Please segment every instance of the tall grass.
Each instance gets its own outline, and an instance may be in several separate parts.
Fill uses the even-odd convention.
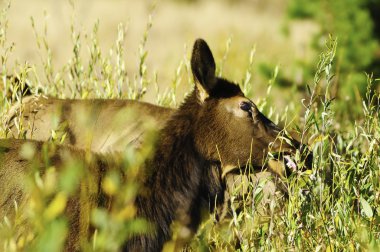
[[[308,141],[314,157],[312,170],[294,173],[282,182],[287,186],[288,195],[277,192],[274,197],[268,197],[263,193],[272,181],[238,181],[230,197],[231,218],[217,224],[213,216],[207,216],[197,234],[185,249],[189,251],[257,251],[293,250],[298,251],[378,251],[380,247],[380,152],[379,94],[371,92],[371,85],[378,80],[368,75],[367,96],[363,97],[361,118],[357,121],[343,122],[335,115],[334,98],[330,96],[330,86],[334,77],[333,69],[335,52],[340,43],[330,38],[315,68],[315,77],[313,83],[307,84],[308,93],[304,100],[295,102],[284,110],[275,109],[270,101],[272,83],[278,72],[278,68],[274,69],[272,79],[268,81],[267,97],[263,97],[257,104],[273,119],[285,125],[289,131],[297,130],[303,141]],[[19,91],[26,82],[31,85],[33,91],[56,97],[99,98],[127,98],[140,99],[158,78],[148,76],[146,43],[153,21],[149,18],[145,34],[141,41],[137,74],[132,77],[126,72],[124,55],[126,26],[119,24],[114,46],[106,53],[101,51],[97,34],[99,22],[95,24],[91,35],[86,35],[71,26],[73,47],[71,58],[63,68],[58,70],[52,65],[52,54],[46,39],[46,27],[41,35],[32,18],[32,26],[36,35],[37,47],[41,54],[42,69],[37,69],[37,64],[24,64],[11,69],[7,68],[7,60],[15,45],[7,41],[6,32],[8,26],[7,7],[0,15],[1,72],[2,86],[0,93],[0,106],[3,114],[16,102],[22,103],[22,96]],[[33,172],[27,183],[31,198],[26,207],[21,209],[16,201],[14,205],[15,214],[0,221],[0,251],[60,251],[68,231],[68,224],[64,214],[64,208],[79,185],[78,179],[90,178],[83,167],[93,154],[87,152],[85,161],[70,156],[61,170],[49,165],[43,176]],[[94,231],[89,239],[82,242],[83,249],[90,251],[116,251],[130,234],[145,231],[145,221],[134,219],[135,211],[133,201],[137,189],[133,180],[150,149],[148,144],[141,152],[126,150],[119,158],[132,179],[124,184],[117,173],[110,172],[102,182],[104,192],[112,196],[117,203],[115,208],[107,212],[105,208],[86,208],[90,213]],[[185,57],[174,72],[171,88],[161,93],[157,86],[156,103],[174,106],[178,104],[177,89],[182,80],[191,81],[189,59]],[[247,52],[248,68],[241,84],[246,93],[250,94],[257,83],[252,83],[252,69],[255,52],[255,46],[251,52]],[[57,148],[52,142],[44,146],[42,163],[49,163],[49,155]],[[21,154],[33,160],[36,151],[26,145]],[[0,136],[6,138],[8,130],[3,115]],[[293,111],[304,111],[298,118],[287,118]],[[223,63],[228,55],[229,47],[235,45],[227,40]],[[18,83],[6,77],[10,74],[18,77]],[[18,121],[21,138],[25,125]],[[165,246],[166,251],[175,250],[176,246]],[[84,57],[83,50],[87,50],[89,57]],[[347,112],[350,107],[358,104],[347,104]],[[224,62],[218,72],[223,73]],[[242,186],[246,194],[241,197]]]

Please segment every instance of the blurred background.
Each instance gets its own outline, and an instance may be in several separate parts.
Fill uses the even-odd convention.
[[[234,215],[232,221],[223,227],[212,218],[199,231],[193,251],[233,251],[240,247],[242,251],[262,250],[319,251],[380,251],[380,119],[380,0],[117,0],[0,0],[0,137],[9,136],[10,129],[6,115],[8,110],[13,112],[16,118],[11,117],[20,138],[25,138],[27,130],[35,127],[22,119],[35,120],[34,109],[25,114],[22,105],[15,112],[14,106],[24,102],[25,86],[30,85],[32,92],[60,98],[126,98],[139,99],[164,106],[177,107],[193,86],[189,60],[194,41],[200,37],[207,41],[215,57],[218,75],[239,83],[245,92],[266,116],[308,144],[314,156],[312,169],[295,173],[287,177],[285,185],[289,190],[283,202],[271,201],[267,208],[271,215],[257,218],[257,205],[263,199],[264,183],[249,182],[249,197],[244,196],[242,212]],[[31,233],[24,232],[23,221],[0,219],[0,245],[7,251],[26,250],[32,246],[30,251],[55,251],[50,247],[60,247],[65,239],[66,225],[62,215],[66,202],[66,185],[76,186],[81,177],[87,177],[69,158],[70,171],[55,179],[54,167],[50,167],[43,178],[32,172],[38,191],[33,189],[33,199],[26,212],[33,228]],[[97,229],[88,248],[114,252],[129,232],[142,232],[141,223],[125,225],[121,218],[131,221],[135,214],[132,199],[136,190],[135,184],[121,183],[125,180],[112,170],[102,183],[113,190],[113,199],[121,203],[108,214],[100,205],[93,213],[93,224]],[[59,105],[56,112],[51,108],[51,125],[56,125],[58,129],[47,130],[52,142],[61,143],[70,138],[68,123],[59,123],[58,118],[67,119]],[[125,152],[125,172],[137,174],[136,170],[145,160],[147,151],[130,152],[128,148]],[[80,122],[97,122],[99,116],[90,109],[86,114],[73,109]],[[111,120],[106,124],[116,132],[119,127],[143,132],[147,129]],[[97,139],[90,128],[85,132],[77,131],[80,138]],[[107,129],[101,126],[102,133],[110,140]],[[145,148],[150,150],[152,141],[150,137]],[[236,182],[240,188],[245,188],[243,180]],[[26,235],[17,240],[18,231]],[[232,196],[231,200],[240,201],[241,197]],[[131,118],[122,111],[122,118]],[[47,180],[45,189],[39,185]],[[17,215],[23,217],[25,213],[16,211]],[[297,165],[301,161],[296,153]],[[130,205],[125,208],[126,197]]]
[[[151,82],[157,83],[162,90],[171,85],[185,58],[189,58],[193,41],[199,37],[205,38],[212,49],[220,71],[227,78],[240,83],[246,78],[247,68],[251,74],[250,81],[252,85],[251,96],[255,98],[265,95],[268,85],[273,85],[272,96],[279,106],[287,104],[292,100],[306,96],[306,84],[311,85],[321,51],[325,48],[329,35],[338,41],[338,47],[334,65],[335,76],[330,92],[343,105],[361,103],[361,98],[365,96],[367,81],[366,73],[374,73],[374,79],[380,75],[380,51],[379,47],[380,31],[380,0],[313,0],[163,0],[159,1],[135,0],[12,0],[10,8],[7,12],[8,25],[7,34],[7,42],[14,45],[7,61],[7,72],[12,75],[12,69],[27,62],[35,67],[35,72],[43,72],[48,57],[52,68],[58,71],[71,61],[77,48],[84,62],[91,57],[90,52],[95,41],[103,55],[113,54],[120,29],[125,29],[125,38],[122,39],[126,72],[133,80],[141,69],[141,59],[143,54],[144,73]],[[178,82],[185,86],[177,88],[179,93],[188,91],[190,87],[185,77]],[[344,109],[349,117],[355,115],[355,106]],[[8,1],[1,1],[2,9],[6,8]],[[148,87],[147,101],[153,97]],[[377,80],[371,89],[378,89]],[[41,83],[50,81],[40,78]]]

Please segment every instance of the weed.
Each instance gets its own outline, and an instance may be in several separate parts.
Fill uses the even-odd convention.
[[[258,102],[260,108],[276,122],[283,122],[287,131],[296,130],[304,143],[308,141],[314,156],[314,163],[312,169],[289,176],[285,182],[288,192],[287,197],[277,191],[274,197],[266,197],[264,192],[274,180],[236,181],[236,192],[244,185],[247,193],[240,199],[233,190],[230,197],[232,219],[217,224],[213,216],[205,220],[192,242],[186,249],[192,251],[226,250],[249,251],[295,250],[304,251],[378,250],[380,245],[380,148],[379,95],[371,88],[376,79],[368,75],[368,89],[362,104],[362,114],[357,121],[343,121],[337,116],[335,102],[329,91],[334,77],[335,52],[339,45],[335,39],[330,39],[320,57],[312,84],[307,85],[308,97],[301,102],[295,101],[282,110],[274,108],[270,98],[272,85],[278,74],[279,68],[275,68],[267,87],[267,95]],[[43,35],[40,35],[33,19],[31,19],[42,63],[42,70],[32,63],[21,65],[11,70],[7,68],[7,61],[15,46],[7,41],[6,32],[8,26],[7,13],[9,6],[2,11],[0,16],[1,76],[0,106],[2,115],[6,113],[12,103],[22,103],[23,98],[19,91],[28,82],[35,93],[40,92],[53,97],[75,97],[84,99],[92,97],[141,99],[153,82],[148,75],[146,44],[153,21],[149,19],[138,53],[139,57],[137,73],[132,80],[125,67],[125,43],[126,25],[119,24],[115,43],[108,54],[101,51],[97,34],[100,21],[96,22],[89,36],[71,26],[73,53],[65,66],[58,70],[52,65],[53,55],[46,38],[47,29],[45,24]],[[68,198],[78,186],[78,179],[91,178],[90,174],[83,174],[82,163],[68,156],[64,171],[58,172],[48,165],[43,177],[34,172],[28,179],[28,189],[32,196],[26,211],[21,213],[19,203],[15,201],[14,216],[0,220],[0,248],[5,251],[59,251],[67,234],[67,222],[63,213]],[[133,199],[136,192],[136,184],[132,182],[122,184],[119,174],[109,172],[102,183],[103,190],[117,201],[117,208],[107,211],[103,208],[93,208],[84,201],[86,211],[90,211],[95,229],[89,242],[83,240],[83,247],[90,251],[115,251],[129,235],[145,231],[145,221],[134,219]],[[183,80],[191,82],[189,61],[185,56],[174,71],[171,87],[164,92],[159,91],[156,72],[153,81],[156,85],[156,103],[177,107],[177,90]],[[138,169],[149,151],[149,147],[145,146],[140,154],[128,149],[123,153],[121,159],[133,179],[138,173]],[[252,95],[253,64],[256,46],[247,55],[249,64],[241,85],[246,93]],[[226,43],[226,50],[218,72],[222,73],[230,47],[234,46],[229,39]],[[6,122],[1,115],[0,136],[5,138],[8,133]],[[49,156],[55,145],[49,142],[45,150],[45,163],[49,164]],[[20,115],[16,120],[21,138],[25,128]],[[33,159],[34,150],[26,145],[22,154]],[[295,114],[303,110],[303,116],[289,119],[288,114]],[[18,77],[18,84],[6,77],[10,74]],[[350,111],[348,103],[344,111],[339,111],[338,116]],[[88,58],[83,53],[84,47],[88,49]]]

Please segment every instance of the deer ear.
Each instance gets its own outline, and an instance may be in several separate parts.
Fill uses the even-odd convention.
[[[211,51],[209,47],[206,42],[202,39],[197,39],[194,44],[191,60],[191,66],[197,91],[198,92],[198,96],[202,102],[208,97],[210,92],[214,87],[216,83],[215,70],[215,62]]]

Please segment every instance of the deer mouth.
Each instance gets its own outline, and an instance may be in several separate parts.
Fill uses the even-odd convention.
[[[282,177],[283,177],[287,174],[298,171],[298,166],[295,160],[293,153],[287,152],[278,152],[276,153],[270,153],[264,165],[262,166],[255,166],[252,170],[259,171],[263,171],[266,169],[271,172]],[[245,169],[241,167],[232,166],[228,166],[223,168],[222,178],[223,178],[230,174],[234,174],[241,173],[245,170],[246,171],[250,171],[251,169]]]
[[[281,177],[285,177],[286,175],[297,171],[299,168],[296,161],[294,157],[294,154],[289,152],[280,152],[276,153],[270,153],[269,156],[266,166],[267,166],[268,170],[280,176]]]
[[[305,146],[301,146],[301,148],[296,150],[291,149],[277,152],[269,152],[267,157],[265,161],[262,166],[255,166],[250,168],[252,169],[247,169],[247,166],[243,167],[231,166],[223,167],[222,178],[231,173],[233,174],[249,172],[256,171],[263,171],[267,170],[275,175],[277,175],[281,178],[283,178],[299,171],[304,171],[312,168],[313,156],[309,149]]]
[[[313,156],[309,149],[305,146],[301,146],[301,148],[296,150],[296,152],[288,152],[290,151],[270,153],[269,152],[268,157],[267,166],[269,170],[283,177],[299,171],[304,171],[312,168]]]

